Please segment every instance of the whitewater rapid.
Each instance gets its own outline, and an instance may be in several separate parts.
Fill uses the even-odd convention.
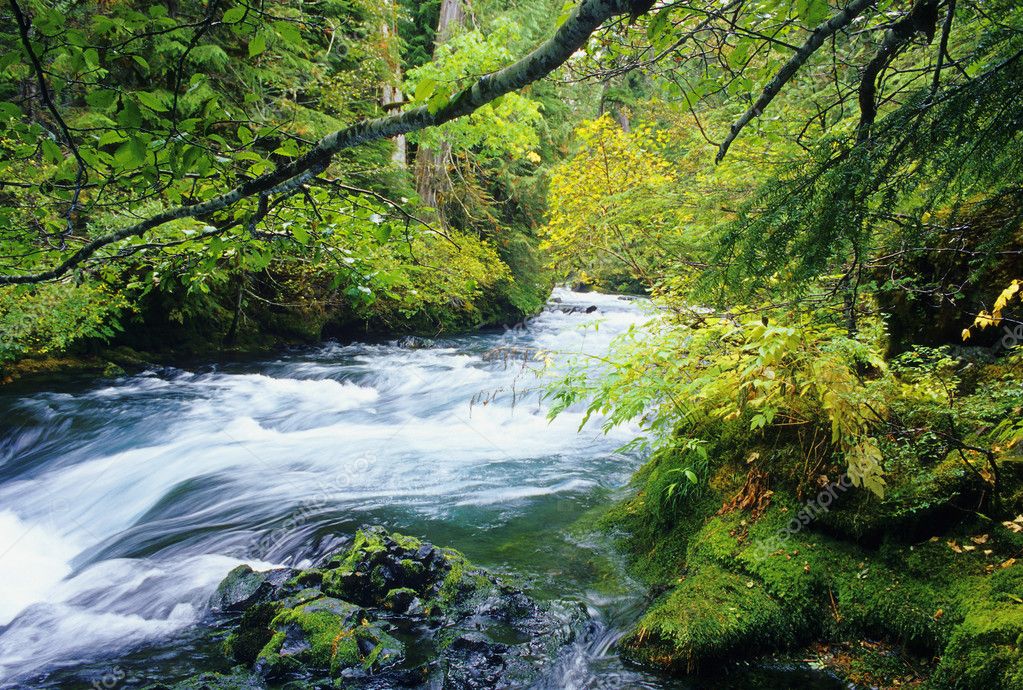
[[[495,332],[427,342],[338,345],[294,352],[270,361],[184,369],[164,368],[113,380],[77,381],[26,394],[0,394],[0,685],[16,686],[77,665],[93,665],[168,638],[200,620],[211,592],[230,569],[243,561],[257,568],[308,564],[329,548],[334,535],[376,521],[458,547],[486,544],[488,533],[525,519],[538,505],[624,484],[638,462],[615,451],[637,433],[628,427],[603,435],[596,419],[580,430],[582,410],[570,411],[548,422],[537,352],[552,357],[556,367],[576,356],[604,354],[612,337],[650,317],[645,301],[556,290],[548,312]]]

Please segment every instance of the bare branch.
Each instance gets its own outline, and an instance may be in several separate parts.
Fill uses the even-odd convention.
[[[873,4],[874,0],[854,0],[840,12],[816,27],[808,38],[792,57],[782,66],[754,104],[732,125],[729,133],[720,146],[715,160],[718,164],[723,160],[730,146],[745,126],[756,117],[762,114],[782,88],[797,72],[813,53],[819,49],[826,39],[850,24],[856,16]]]

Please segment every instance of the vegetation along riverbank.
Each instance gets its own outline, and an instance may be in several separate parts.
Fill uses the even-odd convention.
[[[348,422],[415,392],[391,381],[352,382],[367,370],[437,373],[434,355],[473,362],[465,405],[495,437],[511,433],[476,410],[520,389],[475,356],[488,343],[540,375],[534,413],[545,423],[605,431],[632,477],[624,487],[582,477],[515,496],[520,503],[558,492],[572,495],[570,514],[542,541],[600,543],[646,598],[596,645],[608,617],[581,592],[544,599],[495,559],[481,567],[428,531],[439,524],[371,513],[362,527],[330,500],[290,552],[245,553],[248,562],[292,564],[260,573],[241,564],[217,590],[204,624],[222,638],[214,665],[176,666],[165,687],[385,687],[436,683],[449,687],[597,687],[572,675],[568,655],[622,665],[606,682],[628,688],[630,668],[655,687],[692,682],[748,661],[810,663],[822,685],[1023,690],[1023,43],[1023,5],[1013,0],[472,0],[284,0],[270,4],[251,0],[9,0],[0,11],[0,393],[13,397],[9,440],[0,439],[0,489],[16,499],[45,468],[46,434],[23,431],[60,402],[35,398],[77,370],[111,386],[230,387],[206,366],[253,361],[255,387],[289,363],[254,359],[293,347],[342,343],[310,356],[278,409],[258,407],[280,390],[253,397],[230,433],[274,445],[327,410],[351,414],[330,424],[357,440]],[[104,538],[61,535],[69,554],[54,586],[97,564],[161,554],[221,529],[273,530],[294,517],[237,510],[187,534],[118,546],[75,504],[70,511]],[[163,519],[173,500],[211,487],[191,474],[168,485],[165,502],[138,500],[119,535]],[[570,345],[560,322],[529,326],[546,305],[548,315],[583,314],[614,332],[599,348]],[[0,628],[0,670],[28,674],[13,633],[29,605],[11,605],[11,629]],[[54,605],[55,590],[37,594],[24,558],[7,564],[35,605]],[[600,292],[591,305],[547,303],[556,284]],[[426,424],[375,439],[421,435],[402,461],[436,450]],[[475,485],[479,471],[450,502],[454,510],[490,496]],[[0,526],[29,524],[35,512],[0,507]],[[535,479],[569,450],[536,451]],[[318,404],[297,403],[305,380],[321,383]],[[539,426],[515,428],[524,447],[542,437]],[[507,336],[501,342],[456,340],[469,332]],[[211,592],[190,589],[188,606],[203,608]],[[446,448],[455,458],[468,441],[451,433]],[[358,349],[407,337],[404,348]],[[100,461],[79,447],[67,462]],[[409,366],[404,351],[434,350]],[[187,515],[214,509],[196,498]],[[629,296],[628,314],[607,294]],[[143,452],[125,440],[116,453]],[[280,421],[297,409],[308,419]]]

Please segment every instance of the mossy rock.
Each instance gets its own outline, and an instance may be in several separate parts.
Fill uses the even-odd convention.
[[[623,654],[632,660],[672,671],[691,672],[720,660],[746,658],[760,653],[780,651],[813,640],[884,639],[927,656],[943,656],[935,674],[935,687],[972,688],[990,687],[1023,688],[1023,564],[1014,563],[1020,541],[1012,531],[984,523],[965,526],[958,532],[917,545],[891,541],[874,550],[818,533],[798,520],[798,504],[781,496],[760,520],[753,521],[744,513],[692,517],[702,525],[688,540],[685,563],[669,589],[622,640]]]
[[[884,498],[879,498],[866,491],[855,489],[846,490],[839,498],[834,509],[823,513],[816,522],[818,528],[840,537],[861,543],[876,544],[886,539],[896,537],[906,542],[922,540],[952,528],[968,514],[969,509],[977,506],[978,500],[989,488],[972,473],[955,453],[940,462],[909,475],[888,474],[889,485]]]
[[[509,686],[528,686],[570,640],[581,618],[582,607],[559,609],[553,605],[539,605],[514,585],[470,563],[461,553],[375,527],[364,528],[316,567],[303,571],[271,571],[274,596],[268,600],[261,597],[268,573],[255,573],[243,566],[231,572],[214,599],[221,602],[249,602],[224,647],[229,657],[251,666],[257,675],[270,683],[311,683],[313,687],[369,683],[374,687],[419,686],[425,681],[446,683],[451,687],[492,687],[494,678]]]
[[[665,598],[650,609],[621,643],[622,652],[628,659],[674,671],[693,672],[706,663],[727,658],[740,648],[747,654],[772,649],[794,641],[800,631],[792,629],[782,605],[768,593],[763,584],[714,565],[708,565],[687,576]]]
[[[961,589],[967,611],[962,621],[953,631],[932,680],[934,687],[963,689],[982,688],[1023,688],[1023,568],[1015,565],[1006,569],[1000,569],[987,578],[976,578],[962,584]]]
[[[374,671],[394,664],[404,656],[404,646],[384,630],[381,625],[369,622],[362,607],[327,596],[278,613],[271,623],[273,635],[258,655],[255,666],[260,675],[269,678],[278,678],[301,669],[314,669],[336,677],[343,670],[355,667]]]
[[[393,608],[395,602],[393,592],[406,590],[420,600],[426,609],[437,608],[440,612],[455,605],[461,597],[481,587],[492,587],[493,583],[471,566],[462,554],[451,549],[441,549],[418,539],[376,528],[365,528],[358,531],[351,546],[327,561],[320,571],[321,588],[328,595],[370,607]]]
[[[202,673],[170,685],[162,684],[154,684],[145,686],[142,690],[266,690],[266,685],[261,678],[250,673],[242,668],[236,668],[229,674],[210,672]]]
[[[281,610],[281,605],[276,602],[262,602],[252,606],[244,612],[236,630],[227,637],[224,643],[224,650],[227,655],[240,663],[251,664],[255,661],[261,651],[273,636],[272,623],[274,619]]]

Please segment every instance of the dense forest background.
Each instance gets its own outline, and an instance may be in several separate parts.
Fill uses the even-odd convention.
[[[659,318],[620,339],[601,368],[583,362],[551,389],[555,412],[580,404],[614,424],[638,420],[652,459],[636,479],[637,496],[607,519],[628,533],[647,577],[673,590],[622,644],[641,662],[677,669],[743,647],[774,648],[781,628],[798,640],[822,634],[806,612],[819,605],[849,611],[830,625],[846,636],[877,630],[918,650],[946,650],[935,677],[947,687],[1023,687],[1015,574],[1016,528],[979,562],[960,548],[925,556],[895,547],[885,567],[913,575],[888,589],[853,589],[865,548],[954,528],[953,544],[984,534],[1020,509],[1021,386],[1023,209],[1023,6],[1013,0],[774,0],[510,3],[502,0],[209,2],[11,0],[0,11],[0,365],[12,371],[48,355],[95,357],[121,365],[155,356],[404,333],[438,334],[513,323],[541,309],[554,283],[651,296]],[[792,572],[742,541],[750,525],[728,522],[736,511],[782,525],[804,500],[847,480],[846,509],[821,518],[835,550]],[[742,621],[707,629],[690,624],[726,598],[757,597],[761,580],[784,603],[744,600]],[[683,561],[698,575],[678,584],[672,576]],[[819,567],[829,575],[790,586]]]

